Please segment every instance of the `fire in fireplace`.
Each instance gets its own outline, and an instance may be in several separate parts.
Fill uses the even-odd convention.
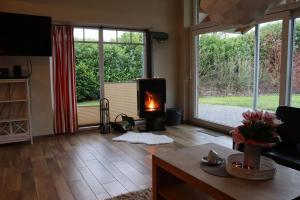
[[[146,91],[145,94],[145,110],[146,112],[150,112],[159,111],[161,107],[160,105],[161,103],[160,104],[160,99],[157,94],[155,94],[150,91]]]
[[[137,79],[137,90],[138,114],[140,118],[145,118],[146,130],[164,130],[164,118],[166,98],[166,83],[165,79],[159,78],[148,78],[144,79]]]

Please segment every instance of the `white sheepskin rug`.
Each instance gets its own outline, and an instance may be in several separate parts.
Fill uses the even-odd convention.
[[[174,140],[171,138],[165,135],[156,135],[149,132],[149,133],[128,132],[120,136],[113,138],[113,141],[123,141],[131,143],[141,143],[151,145],[159,144],[163,144],[172,143]]]

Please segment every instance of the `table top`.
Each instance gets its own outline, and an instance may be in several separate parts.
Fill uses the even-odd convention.
[[[275,200],[292,199],[300,196],[300,171],[296,170],[276,164],[277,171],[275,176],[272,180],[262,181],[247,180],[231,177],[231,178],[214,176],[207,173],[200,169],[200,164],[202,157],[207,156],[208,152],[212,149],[219,153],[220,156],[225,158],[229,155],[237,152],[237,151],[212,143],[185,148],[167,152],[155,154],[154,156],[162,161],[167,163],[204,183],[209,186],[235,199],[241,199],[245,200],[249,199],[254,200],[264,199],[262,200],[270,199]]]

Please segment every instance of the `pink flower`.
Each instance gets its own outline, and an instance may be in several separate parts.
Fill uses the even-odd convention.
[[[263,118],[263,111],[255,111],[257,112],[252,112],[251,115],[251,120],[262,120]]]
[[[281,140],[280,136],[275,133],[276,127],[281,124],[281,121],[276,118],[276,115],[268,112],[260,111],[248,111],[243,113],[244,120],[242,121],[243,125],[240,126],[235,129],[232,135],[232,136],[234,140],[237,144],[244,143],[254,144],[266,147],[271,147],[275,145],[277,143],[281,142]],[[258,135],[262,133],[263,131],[264,135]]]
[[[282,124],[282,121],[277,119],[273,119],[273,123],[274,127],[276,127]]]
[[[248,111],[243,113],[244,120],[242,121],[243,125],[240,126],[235,129],[232,135],[234,140],[237,144],[244,143],[253,144],[262,146],[267,147],[271,147],[275,145],[277,143],[281,142],[281,140],[280,136],[276,134],[276,127],[282,123],[281,121],[277,119],[276,115],[268,112],[260,111]],[[262,132],[265,134],[261,136],[257,134],[263,133]]]
[[[237,127],[233,132],[232,135],[233,139],[235,143],[240,144],[245,142],[245,139],[243,135],[241,134],[240,133]]]
[[[249,111],[243,113],[242,115],[245,120],[250,120],[251,118],[251,111],[247,110]]]
[[[243,120],[242,122],[245,127],[247,127],[251,126],[251,121],[249,120]]]
[[[264,121],[272,122],[276,117],[275,115],[268,112],[265,112],[263,118]]]

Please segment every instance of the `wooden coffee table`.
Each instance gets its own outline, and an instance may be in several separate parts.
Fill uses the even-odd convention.
[[[153,155],[152,163],[153,189],[153,200],[160,200],[164,199],[169,200],[215,199],[240,199],[244,200],[251,199],[260,200],[293,199],[300,196],[300,172],[277,164],[277,172],[274,179],[266,181],[250,181],[237,178],[218,177],[209,174],[200,169],[200,161],[202,157],[206,156],[211,149],[216,150],[221,156],[226,158],[229,155],[237,151],[212,143],[186,148]]]

